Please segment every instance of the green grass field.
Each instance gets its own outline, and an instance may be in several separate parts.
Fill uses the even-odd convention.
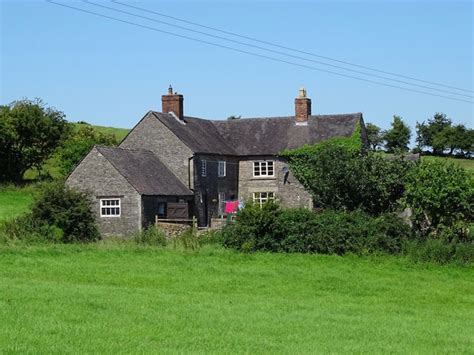
[[[367,353],[471,353],[474,346],[474,274],[472,268],[412,264],[403,259],[387,257],[372,258],[324,256],[319,255],[241,254],[208,246],[196,253],[170,249],[141,248],[130,245],[103,245],[77,246],[58,245],[39,247],[0,247],[0,352],[63,353],[169,352],[268,353],[362,352]]]
[[[28,211],[29,207],[33,200],[33,194],[34,188],[30,186],[22,187],[8,186],[0,187],[0,221],[12,218],[21,214]]]
[[[462,167],[470,171],[474,171],[474,159],[462,159],[447,157],[439,157],[427,156],[423,156],[422,159],[432,161],[439,160],[451,162],[458,164]]]

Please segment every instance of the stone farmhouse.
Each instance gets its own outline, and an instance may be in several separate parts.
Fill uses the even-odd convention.
[[[367,139],[362,113],[326,115],[311,115],[311,101],[303,88],[295,100],[295,116],[215,120],[184,116],[183,95],[174,93],[170,86],[167,94],[162,96],[162,112],[148,111],[116,148],[94,147],[75,168],[66,181],[69,186],[91,193],[101,232],[106,235],[127,235],[155,222],[155,217],[172,219],[196,216],[199,226],[208,226],[212,218],[222,217],[225,213],[225,202],[231,200],[263,202],[277,198],[284,206],[312,208],[313,203],[310,195],[292,175],[285,160],[277,155],[282,151],[316,143],[337,136],[350,136],[360,124],[362,142],[366,145]]]

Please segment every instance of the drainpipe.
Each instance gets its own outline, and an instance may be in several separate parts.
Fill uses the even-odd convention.
[[[188,159],[188,188],[193,191],[195,190],[192,188],[191,187],[191,160],[194,160],[194,155],[189,158]]]

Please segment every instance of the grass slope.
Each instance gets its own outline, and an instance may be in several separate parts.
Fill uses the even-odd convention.
[[[28,211],[29,207],[33,200],[33,187],[23,187],[7,186],[0,189],[0,221],[12,218],[17,216],[23,213]]]
[[[88,353],[161,352],[263,352],[312,353],[316,352],[413,353],[470,353],[474,347],[472,324],[474,317],[474,276],[471,268],[414,265],[397,258],[363,258],[309,255],[241,254],[209,247],[196,253],[167,249],[140,248],[131,246],[58,246],[30,248],[1,247],[0,256],[0,352],[42,353],[61,352]]]

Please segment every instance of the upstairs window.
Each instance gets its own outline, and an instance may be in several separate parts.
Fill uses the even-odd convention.
[[[272,192],[256,192],[254,193],[253,194],[253,201],[254,203],[258,203],[261,206],[265,203],[270,200],[274,200],[274,193]]]
[[[218,164],[218,177],[225,177],[226,175],[226,161],[219,161]]]
[[[254,162],[253,171],[253,176],[256,177],[274,177],[274,161],[256,161]]]
[[[119,198],[110,198],[106,199],[100,199],[100,216],[103,217],[120,217],[121,215],[121,202]]]
[[[202,177],[206,177],[207,175],[207,161],[205,160],[201,160],[201,175]]]

